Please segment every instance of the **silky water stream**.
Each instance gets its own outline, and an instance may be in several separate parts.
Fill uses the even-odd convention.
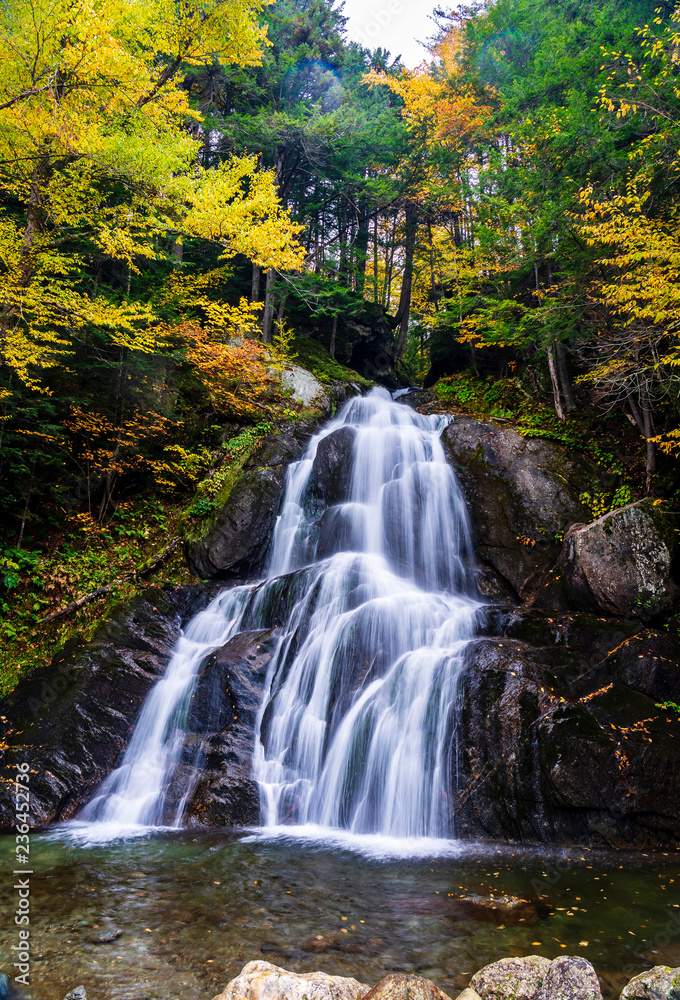
[[[454,997],[480,966],[509,954],[584,954],[603,975],[605,998],[617,996],[625,979],[653,964],[680,965],[680,866],[676,857],[464,843],[453,840],[450,803],[456,761],[451,760],[458,674],[480,610],[471,585],[467,512],[439,440],[443,418],[422,416],[378,390],[352,401],[312,440],[304,458],[289,469],[285,499],[272,540],[267,580],[226,590],[190,623],[142,710],[125,756],[75,822],[31,838],[31,987],[20,996],[56,1000],[82,982],[91,1000],[209,1000],[249,961],[260,958],[301,972],[319,969],[373,983],[388,971],[420,972]],[[245,833],[181,829],[183,802],[169,818],[164,797],[181,750],[183,729],[200,664],[238,631],[270,626],[274,608],[282,628],[268,674],[258,725],[255,771],[261,790],[262,828]],[[0,955],[3,970],[12,973],[15,899],[9,877],[0,891]],[[505,893],[536,901],[513,915],[500,916],[482,903]],[[15,839],[0,837],[0,863],[11,872]]]

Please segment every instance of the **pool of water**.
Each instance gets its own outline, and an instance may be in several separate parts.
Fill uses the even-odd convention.
[[[273,838],[257,834],[197,833],[184,830],[89,846],[61,835],[32,836],[31,921],[33,958],[30,988],[19,996],[59,1000],[75,985],[85,984],[89,1000],[211,1000],[247,962],[257,958],[297,971],[323,970],[372,984],[391,970],[427,975],[454,998],[483,964],[506,956],[580,954],[592,961],[602,978],[605,997],[616,997],[627,978],[655,964],[680,965],[680,854],[651,855],[564,849],[553,851],[504,845],[423,843],[409,846],[417,855],[405,857],[400,845],[368,838],[361,842],[317,840],[313,834]],[[12,891],[14,838],[0,838],[0,859],[4,873],[0,918],[0,955],[4,971],[11,972],[11,946],[18,939],[13,917],[16,901]],[[514,916],[460,898],[473,894],[490,900],[506,893],[536,901]]]

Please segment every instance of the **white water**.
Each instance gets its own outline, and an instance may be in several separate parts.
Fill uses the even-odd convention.
[[[178,644],[164,677],[149,693],[121,766],[108,777],[78,819],[98,826],[97,840],[168,822],[163,799],[181,748],[183,728],[198,670],[206,656],[243,628],[269,627],[273,605],[289,607],[270,666],[258,726],[254,771],[261,788],[262,818],[269,828],[290,824],[396,838],[451,837],[452,737],[457,686],[464,647],[473,634],[478,602],[472,597],[467,568],[470,551],[467,511],[439,439],[446,418],[424,416],[393,401],[385,390],[375,390],[366,397],[353,399],[310,443],[304,458],[289,468],[284,504],[272,537],[268,578],[263,584],[227,590],[193,620]],[[353,436],[345,496],[327,511],[311,490],[315,457],[324,439],[345,427]],[[181,824],[183,802],[171,822]]]

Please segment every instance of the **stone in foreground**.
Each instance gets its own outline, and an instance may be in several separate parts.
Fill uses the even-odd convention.
[[[542,956],[531,956],[502,959],[483,968],[472,977],[470,985],[483,1000],[552,1000],[602,1000],[599,981],[592,965],[582,957],[563,956],[551,962]]]
[[[539,992],[550,970],[551,962],[542,956],[530,955],[531,956],[505,958],[484,967],[473,976],[469,985],[484,1000],[532,1000]]]
[[[365,995],[364,1000],[450,1000],[447,994],[443,993],[432,981],[416,975],[397,974],[393,973],[383,978]]]
[[[665,966],[657,966],[633,978],[624,989],[621,994],[621,1000],[680,1000],[680,968],[672,968]]]
[[[327,975],[322,972],[299,974],[287,971],[264,961],[254,961],[247,964],[238,976],[229,983],[223,992],[213,1000],[306,1000],[361,1000],[370,988],[354,979]]]
[[[602,1000],[600,985],[596,972],[590,962],[581,957],[564,956],[552,961],[536,1000]]]

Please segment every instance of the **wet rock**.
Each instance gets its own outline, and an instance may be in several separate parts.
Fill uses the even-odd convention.
[[[435,404],[435,397],[432,389],[423,389],[415,388],[398,397],[396,401],[400,404],[405,405],[424,413],[428,413]]]
[[[455,1000],[481,1000],[478,993],[474,990],[468,987],[461,992]]]
[[[540,956],[533,955],[529,956],[505,958],[484,967],[473,976],[469,986],[484,1000],[532,1000],[538,994],[549,971],[551,964],[549,960]]]
[[[70,991],[64,998],[64,1000],[87,1000],[87,996],[85,988],[83,985],[77,987]]]
[[[11,988],[10,981],[7,975],[3,973],[0,973],[0,1000],[7,1000],[11,995]]]
[[[598,977],[591,963],[581,957],[563,956],[552,961],[535,1000],[602,1000],[602,996]]]
[[[301,974],[290,972],[264,961],[254,961],[247,964],[238,976],[230,982],[222,993],[213,1000],[361,1000],[369,990],[368,986],[360,983],[355,979],[333,976],[320,972]]]
[[[570,605],[555,569],[561,549],[558,539],[574,523],[583,523],[590,514],[579,500],[579,495],[604,477],[601,468],[580,455],[576,456],[554,442],[522,437],[516,430],[458,415],[441,434],[444,448],[458,475],[471,518],[477,553],[483,571],[480,579],[481,589],[490,599],[497,599],[509,590],[517,597],[544,607],[566,608]]]
[[[669,690],[676,690],[680,680],[680,650],[652,630],[630,638],[630,622],[606,623],[607,642],[599,646],[596,632],[588,647],[587,632],[565,622],[580,616],[553,616],[543,625],[546,633],[564,623],[563,641],[532,645],[503,637],[478,640],[467,649],[467,664],[460,678],[461,704],[455,735],[457,767],[454,815],[456,832],[463,836],[539,842],[571,843],[650,849],[677,846],[680,839],[680,727],[677,716],[659,709],[630,663],[642,646],[648,661],[656,660],[655,646],[673,657],[668,666]],[[534,638],[540,640],[540,634],[534,614]]]
[[[322,439],[319,443],[313,464],[309,485],[309,492],[329,505],[339,504],[349,499],[351,474],[353,460],[352,451],[357,429],[344,425]]]
[[[265,557],[284,491],[287,470],[290,463],[299,459],[313,429],[313,424],[297,424],[289,430],[273,434],[265,438],[248,460],[234,483],[227,486],[219,497],[221,508],[215,517],[204,527],[197,529],[198,535],[188,540],[185,547],[187,562],[192,573],[204,579],[220,578],[256,572]]]
[[[665,966],[657,966],[633,978],[622,991],[620,1000],[680,1000],[680,968],[672,968]]]
[[[0,828],[11,829],[14,823],[14,777],[17,765],[27,761],[31,770],[30,825],[36,827],[73,817],[104,777],[115,767],[128,742],[143,700],[164,670],[183,624],[206,606],[214,595],[208,588],[196,586],[167,591],[151,587],[123,605],[98,627],[91,641],[71,640],[56,654],[49,666],[37,669],[0,704]]]
[[[111,943],[119,938],[123,933],[122,929],[117,928],[91,939],[93,944],[106,944]]]
[[[450,998],[431,981],[419,976],[394,973],[383,978],[365,995],[364,1000],[450,1000]]]
[[[181,798],[186,798],[184,821],[188,825],[217,826],[244,826],[257,824],[260,817],[259,789],[251,774],[257,713],[260,706],[267,667],[277,640],[274,630],[257,630],[237,634],[223,647],[209,657],[201,670],[192,700],[181,764],[175,773],[165,803],[173,816]]]
[[[487,918],[496,921],[501,918],[505,924],[521,922],[534,925],[538,918],[537,902],[518,897],[504,895],[498,896],[484,896],[474,893],[468,893],[458,898],[458,902],[465,912],[477,919]]]
[[[656,509],[651,500],[643,500],[608,513],[591,524],[572,526],[565,536],[562,559],[565,577],[570,596],[577,606],[622,616],[632,616],[649,620],[671,610],[677,595],[677,588],[672,578],[672,562],[677,545],[673,517]]]

